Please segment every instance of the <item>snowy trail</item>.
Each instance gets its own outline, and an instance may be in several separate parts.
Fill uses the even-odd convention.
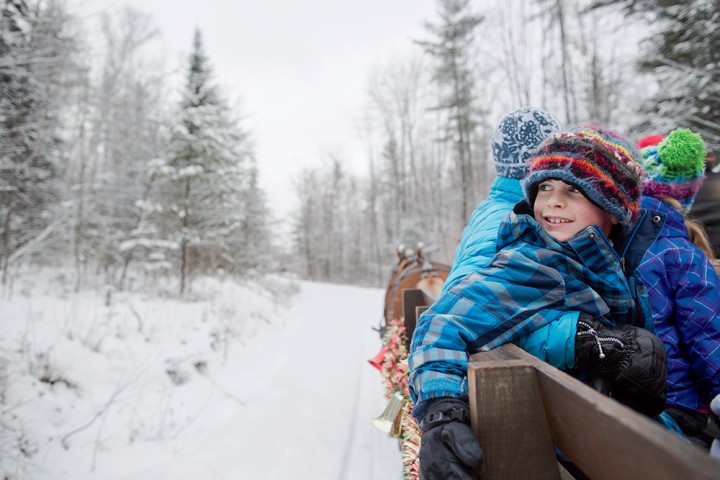
[[[301,292],[294,297],[293,304],[245,346],[231,351],[225,368],[213,380],[208,409],[204,410],[188,429],[175,440],[173,453],[159,452],[157,464],[128,470],[118,478],[131,479],[283,480],[288,478],[322,480],[397,480],[401,478],[401,460],[397,441],[374,428],[370,422],[387,406],[382,394],[382,377],[366,362],[380,349],[380,339],[372,329],[382,316],[383,291],[301,281]],[[97,478],[110,478],[107,473],[99,471]]]

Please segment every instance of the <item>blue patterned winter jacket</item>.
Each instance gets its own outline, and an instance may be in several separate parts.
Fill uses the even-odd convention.
[[[668,354],[667,400],[668,406],[694,410],[706,408],[714,396],[720,393],[720,280],[711,263],[703,253],[688,240],[688,234],[682,215],[669,206],[653,198],[642,197],[641,208],[653,210],[666,217],[658,238],[651,244],[634,271],[634,275],[642,283],[650,301],[642,302],[645,308],[649,308],[657,335],[663,342]]]
[[[656,333],[649,305],[650,300],[644,285],[633,273],[651,245],[655,242],[660,233],[666,215],[653,211],[642,209],[638,219],[631,230],[625,232],[614,250],[619,253],[622,266],[629,283],[631,292],[637,304],[637,315],[632,324]],[[575,345],[574,341],[577,329],[577,318],[567,315],[562,318],[534,331],[528,335],[513,342],[529,353],[557,368],[565,370],[574,368]]]
[[[445,292],[419,319],[413,336],[409,361],[410,372],[409,381],[410,393],[416,404],[413,415],[420,420],[424,415],[428,400],[440,397],[467,397],[467,363],[470,354],[495,348],[505,343],[515,341],[571,312],[584,312],[609,324],[633,323],[635,305],[618,256],[597,226],[588,227],[566,242],[557,242],[541,228],[529,214],[511,213],[500,226],[497,242],[499,251],[488,266],[467,275]]]
[[[631,287],[635,292],[636,300],[644,312],[645,328],[655,332],[663,342],[668,353],[667,402],[669,407],[705,411],[710,400],[720,392],[720,279],[706,256],[689,241],[683,217],[671,207],[653,198],[643,197],[641,203],[642,215],[636,232],[625,241],[630,245],[623,255]],[[560,319],[515,342],[527,351],[559,368],[572,368],[574,359],[574,343],[563,339],[574,338],[573,323]]]
[[[456,251],[452,267],[442,289],[443,294],[467,275],[488,266],[498,250],[497,241],[499,227],[518,202],[524,198],[520,180],[497,176],[490,188],[487,199],[478,204],[464,230]],[[579,312],[569,312],[553,323],[553,328],[544,328],[516,342],[530,353],[558,368],[572,368],[574,361],[574,340]]]

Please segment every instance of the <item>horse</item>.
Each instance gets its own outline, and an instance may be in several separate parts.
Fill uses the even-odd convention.
[[[396,253],[398,260],[394,267],[386,288],[384,304],[384,319],[386,328],[393,318],[402,319],[406,316],[403,307],[403,293],[405,289],[420,289],[427,298],[436,299],[439,295],[450,270],[450,266],[442,263],[433,262],[424,256],[423,251],[424,245],[420,242],[415,249],[407,249],[402,245],[398,246]]]

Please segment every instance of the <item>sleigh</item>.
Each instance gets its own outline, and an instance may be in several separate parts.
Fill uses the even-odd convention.
[[[484,458],[480,472],[482,480],[567,479],[575,478],[566,467],[576,468],[593,480],[628,480],[642,478],[657,480],[695,479],[701,480],[720,479],[720,461],[711,458],[705,450],[691,444],[654,421],[596,391],[580,381],[527,353],[515,345],[508,344],[494,350],[473,355],[468,367],[468,379],[472,427],[484,450]],[[387,381],[386,396],[389,406],[373,422],[379,429],[399,439],[403,454],[404,480],[416,480],[418,476],[417,454],[421,441],[419,429],[411,415],[412,403],[407,393],[407,354],[410,339],[418,318],[438,297],[433,290],[409,287],[393,293],[401,298],[401,307],[393,306],[393,314],[401,318],[386,319],[388,341],[384,346],[381,358],[374,358]],[[389,297],[386,292],[386,312]]]

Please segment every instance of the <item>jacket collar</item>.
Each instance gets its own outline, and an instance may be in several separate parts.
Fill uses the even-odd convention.
[[[519,242],[532,245],[566,255],[581,262],[593,271],[607,268],[613,264],[619,264],[619,257],[606,237],[597,225],[588,226],[566,241],[562,242],[557,241],[542,228],[535,220],[527,202],[524,200],[518,203],[499,228],[497,243],[497,250],[501,249]]]
[[[665,227],[662,232],[661,236],[668,237],[678,237],[688,239],[688,234],[683,215],[676,210],[671,206],[666,204],[659,200],[651,197],[641,196],[641,208],[659,213],[667,217],[664,223]]]

